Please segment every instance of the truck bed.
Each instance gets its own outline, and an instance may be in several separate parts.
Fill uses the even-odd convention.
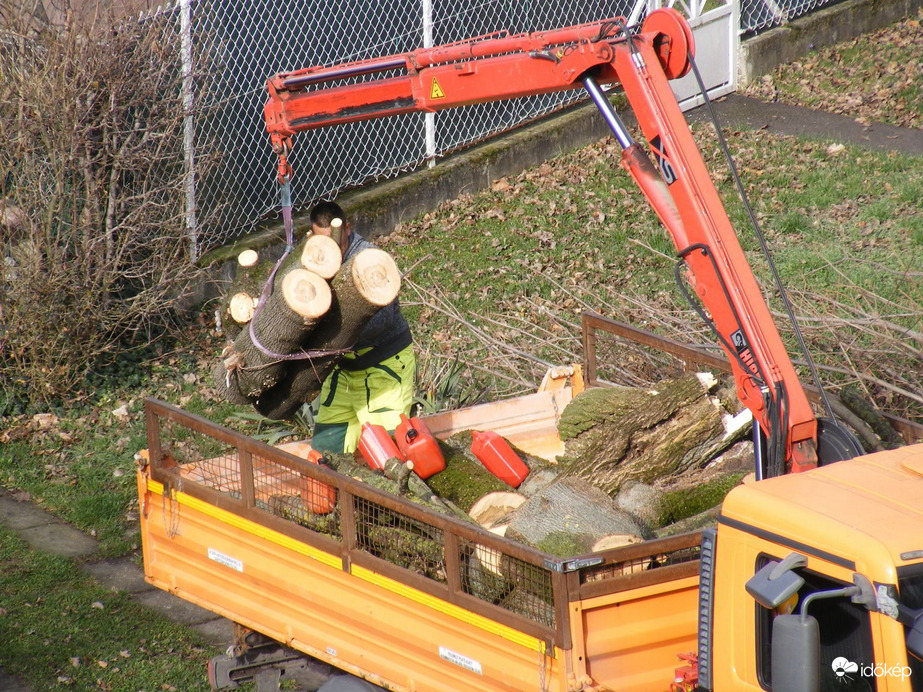
[[[680,654],[695,650],[699,534],[693,533],[566,559],[550,556],[392,495],[158,401],[147,400],[148,453],[138,472],[145,574],[149,582],[289,646],[391,690],[543,690],[608,689],[667,692]],[[552,458],[558,449],[554,424],[571,393],[565,388],[430,418],[431,429],[442,437],[464,428],[495,429],[528,452]],[[337,507],[327,515],[309,512],[310,494],[325,486],[336,488]]]

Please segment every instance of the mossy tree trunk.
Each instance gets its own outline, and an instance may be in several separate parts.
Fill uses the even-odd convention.
[[[710,397],[697,376],[691,375],[675,380],[662,382],[655,391],[621,387],[592,388],[578,395],[566,408],[559,424],[559,431],[565,443],[565,455],[559,459],[561,474],[583,478],[613,496],[625,481],[634,480],[650,483],[677,476],[693,468],[701,468],[746,433],[746,429],[730,436],[725,435],[724,417],[730,413]]]

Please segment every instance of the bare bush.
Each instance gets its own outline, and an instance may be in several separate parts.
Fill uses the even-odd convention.
[[[4,29],[0,39],[0,218],[0,400],[13,394],[31,401],[48,401],[71,393],[95,366],[151,327],[165,323],[197,271],[194,262],[194,239],[186,228],[184,185],[188,176],[183,159],[184,108],[177,32],[136,23],[115,27],[97,17],[87,23],[65,11],[60,26],[37,25],[27,7],[1,3]],[[168,14],[151,21],[168,24],[177,20]],[[208,159],[200,155],[196,166],[207,167]]]

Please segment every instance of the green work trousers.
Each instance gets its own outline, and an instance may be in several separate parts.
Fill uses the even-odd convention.
[[[400,422],[401,414],[409,415],[413,397],[413,389],[416,365],[413,346],[410,345],[395,355],[377,364],[361,370],[347,370],[338,366],[323,384],[320,395],[320,405],[315,420],[315,429],[311,444],[315,450],[339,453],[356,451],[362,424],[367,422],[381,425],[391,433]]]

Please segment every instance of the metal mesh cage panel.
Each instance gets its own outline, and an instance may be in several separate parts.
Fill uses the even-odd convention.
[[[255,502],[256,506],[322,534],[339,539],[342,535],[336,489],[303,473],[255,454],[251,459]]]
[[[597,566],[587,568],[581,571],[581,583],[590,583],[602,580],[629,576],[670,565],[675,565],[692,562],[699,560],[701,549],[699,545],[695,545],[667,551],[657,555],[646,555],[615,562],[610,562]]]
[[[554,593],[551,571],[484,545],[460,540],[461,553],[466,559],[462,561],[461,581],[464,592],[540,624],[555,627]]]
[[[442,530],[371,501],[356,497],[355,502],[357,533],[357,548],[398,566],[405,568],[441,583],[446,583],[445,553]]]
[[[239,460],[236,448],[225,444],[215,438],[168,419],[160,419],[163,460],[163,466],[168,469],[175,469],[185,477],[220,492],[236,498],[241,498],[241,477]]]

